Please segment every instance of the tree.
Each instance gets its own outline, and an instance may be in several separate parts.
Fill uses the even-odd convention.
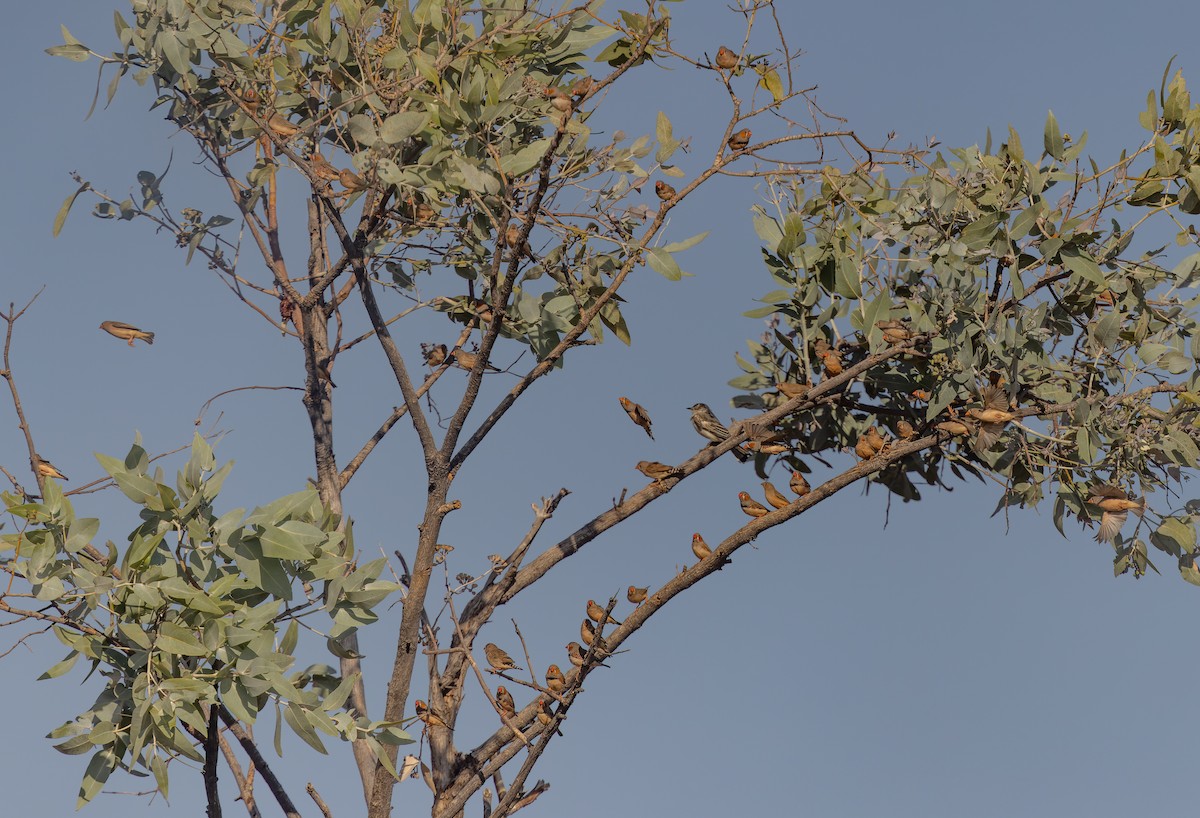
[[[1193,464],[1190,316],[1171,289],[1188,285],[1196,259],[1166,271],[1155,252],[1136,257],[1128,249],[1141,224],[1100,228],[1101,217],[1119,207],[1144,207],[1159,219],[1193,211],[1194,112],[1178,77],[1145,116],[1154,138],[1106,171],[1073,169],[1084,147],[1047,121],[1042,157],[1028,161],[1015,132],[1002,147],[939,153],[867,147],[827,119],[758,142],[738,136],[748,116],[785,112],[804,93],[790,85],[788,44],[760,58],[755,48],[698,62],[726,89],[733,110],[711,165],[692,178],[669,164],[683,146],[661,116],[656,139],[594,147],[586,124],[608,92],[655,60],[689,60],[670,46],[665,8],[623,15],[607,29],[583,9],[546,14],[422,4],[411,10],[295,3],[282,9],[135,7],[135,22],[117,24],[127,53],[105,58],[72,41],[56,50],[154,79],[163,103],[228,187],[246,233],[270,270],[264,281],[241,268],[227,217],[167,208],[158,175],[143,173],[141,204],[93,191],[81,178],[78,194],[100,195],[97,216],[150,219],[207,262],[250,307],[294,337],[303,351],[316,487],[245,514],[223,511],[215,501],[225,472],[202,439],[173,487],[151,471],[144,450],[101,462],[142,518],[127,550],[92,548],[97,522],[75,518],[69,501],[38,471],[30,426],[22,420],[42,499],[12,495],[11,571],[47,609],[9,612],[53,623],[74,653],[49,673],[65,673],[80,654],[104,669],[109,684],[93,709],[59,732],[64,751],[93,752],[82,795],[89,799],[118,764],[148,767],[164,790],[174,754],[202,758],[214,793],[220,721],[272,782],[245,725],[270,703],[307,743],[320,745],[318,731],[353,741],[370,814],[386,815],[418,656],[427,656],[430,694],[424,712],[435,814],[454,814],[491,778],[501,814],[517,810],[543,791],[525,780],[590,671],[675,596],[718,571],[739,547],[849,485],[871,479],[906,500],[920,499],[916,484],[945,485],[946,473],[988,475],[1004,487],[1002,505],[1034,504],[1052,489],[1056,516],[1096,517],[1115,544],[1118,571],[1152,566],[1148,545],[1115,523]],[[770,331],[745,360],[736,405],[760,411],[685,462],[671,467],[534,558],[531,545],[564,494],[542,501],[526,538],[488,573],[447,582],[445,618],[426,613],[436,569],[454,560],[439,543],[454,476],[530,386],[609,333],[630,343],[617,292],[643,262],[674,279],[689,240],[656,246],[672,207],[713,177],[740,173],[769,180],[771,197],[756,219],[767,265],[783,288],[764,297]],[[567,557],[733,449],[761,471],[778,460],[807,475],[816,461],[839,472],[770,511],[746,505],[755,518],[650,595],[568,675],[561,693],[542,683],[518,712],[498,698],[473,642],[497,610]],[[429,486],[417,545],[403,560],[404,611],[384,710],[369,718],[355,637],[395,586],[380,579],[384,561],[358,562],[341,494],[379,442],[406,416],[420,442]],[[333,365],[339,355],[368,340],[380,344],[403,399],[352,459],[339,464],[333,444]],[[430,373],[419,385],[388,326],[433,309],[464,325],[456,343],[426,347]],[[470,435],[466,424],[496,347],[527,345],[536,362]],[[472,678],[497,710],[502,727],[467,755],[457,748],[455,722]],[[1165,508],[1148,542],[1178,559],[1183,578],[1193,579],[1191,517]],[[466,392],[437,440],[431,388],[453,365],[469,371]],[[302,623],[325,636],[341,667],[290,673]],[[288,275],[287,216],[305,219],[306,275]],[[658,171],[682,181],[653,208],[627,203]],[[613,70],[578,86],[588,48]],[[307,201],[302,217],[281,190],[300,178]],[[500,767],[521,755],[517,777],[505,788]],[[845,145],[847,164],[839,172],[823,154]],[[377,298],[384,293],[409,305],[385,313]],[[838,452],[850,447],[863,459],[847,469]],[[253,801],[228,752],[248,807]],[[1052,186],[1070,193],[1051,205]],[[319,609],[332,624],[311,625]]]

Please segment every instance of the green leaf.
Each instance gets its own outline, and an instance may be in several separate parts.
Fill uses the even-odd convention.
[[[388,144],[397,144],[407,139],[420,130],[427,124],[429,117],[425,111],[408,111],[389,116],[383,123],[379,130],[379,137]]]
[[[669,252],[660,247],[647,250],[647,260],[650,267],[654,270],[668,279],[674,281],[680,280],[683,275],[683,271],[675,261]]]
[[[661,110],[657,115],[656,126],[656,138],[658,145],[654,159],[660,164],[667,162],[677,149],[681,143],[673,137],[673,130],[671,122]]]
[[[1058,255],[1063,265],[1070,271],[1078,276],[1102,287],[1108,286],[1105,275],[1096,262],[1087,252],[1074,248],[1065,248]]]
[[[349,118],[347,125],[354,140],[364,146],[369,147],[375,144],[379,139],[379,135],[376,129],[374,121],[368,116],[361,114],[357,114]]]
[[[86,770],[79,791],[76,805],[77,809],[85,805],[98,794],[120,760],[118,755],[109,749],[102,749],[92,757]]]
[[[69,671],[74,665],[78,659],[80,654],[76,651],[71,651],[68,656],[48,669],[38,677],[38,680],[45,680],[59,677]]]
[[[284,719],[294,732],[312,748],[323,754],[328,754],[326,749],[310,723],[305,709],[294,703],[289,702],[283,712]]]
[[[171,622],[163,622],[160,627],[158,635],[155,640],[156,649],[175,655],[192,656],[207,656],[209,651],[190,630]]]
[[[1053,112],[1049,110],[1045,126],[1044,135],[1044,152],[1059,162],[1063,159],[1064,143],[1062,134]]]
[[[771,94],[775,103],[778,103],[784,100],[786,95],[782,81],[778,72],[773,69],[768,70],[759,70],[760,76],[759,85]]]
[[[674,253],[686,250],[696,245],[702,241],[708,236],[710,231],[706,231],[679,242],[669,243],[660,248],[669,253]]]
[[[52,231],[52,235],[57,237],[61,231],[64,225],[71,208],[79,195],[90,188],[90,183],[84,182],[81,186],[64,201],[57,214],[54,221]]]

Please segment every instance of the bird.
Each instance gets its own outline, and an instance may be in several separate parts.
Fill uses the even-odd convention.
[[[1102,509],[1101,523],[1095,539],[1099,542],[1112,542],[1124,524],[1128,516],[1128,512],[1132,511],[1140,517],[1144,513],[1146,502],[1144,497],[1140,500],[1131,500],[1126,492],[1118,487],[1103,485],[1090,488],[1087,502]]]
[[[802,396],[808,392],[811,388],[811,384],[797,384],[786,381],[780,381],[775,384],[776,390],[786,398],[791,399]]]
[[[340,172],[327,160],[323,156],[319,151],[313,151],[309,159],[313,174],[320,180],[329,181],[339,180],[340,176]]]
[[[973,430],[974,424],[965,422],[958,419],[951,418],[951,419],[937,423],[936,428],[953,436],[965,436],[970,435]]]
[[[118,338],[128,341],[128,345],[132,347],[135,340],[143,340],[149,345],[153,344],[155,332],[143,331],[136,327],[119,321],[105,321],[100,324],[99,328]]]
[[[494,312],[490,304],[481,299],[475,299],[470,302],[471,311],[481,322],[490,323],[494,320]]]
[[[546,674],[546,685],[548,689],[555,693],[561,693],[565,688],[565,676],[557,664],[551,664],[548,668]]]
[[[318,363],[315,369],[318,379],[324,381],[330,385],[330,388],[336,388],[336,384],[332,381],[331,374],[331,370],[332,360],[326,360]]]
[[[474,369],[478,362],[479,358],[477,353],[472,353],[460,348],[455,348],[452,353],[455,360],[459,367],[465,370],[470,371]],[[485,371],[499,372],[499,369],[489,364],[484,364]]]
[[[811,487],[800,471],[794,470],[789,485],[790,489],[798,496],[802,497],[811,492]]]
[[[38,474],[48,477],[64,480],[70,479],[49,461],[35,453],[35,463]]]
[[[338,173],[338,178],[341,183],[348,191],[354,192],[367,189],[369,186],[366,180],[349,169],[341,169]]]
[[[703,561],[712,555],[712,551],[700,533],[694,533],[692,539],[692,549],[693,553],[698,559]]]
[[[702,403],[698,403],[688,407],[691,412],[691,421],[696,431],[703,437],[715,443],[720,443],[729,437],[729,431],[715,416],[707,405]],[[739,461],[745,462],[751,457],[747,453],[738,448],[733,448],[732,452]]]
[[[677,193],[674,187],[660,180],[655,182],[655,192],[658,198],[663,201],[668,201],[674,198]]]
[[[738,497],[742,511],[748,515],[755,518],[763,516],[771,512],[766,507],[756,501],[745,491],[738,492]]]
[[[834,349],[828,349],[818,354],[822,364],[824,373],[826,377],[835,377],[843,372],[843,365],[841,352]]]
[[[636,605],[640,605],[647,598],[648,588],[644,587],[641,588],[631,585],[627,588],[627,598],[629,602]]]
[[[976,442],[979,448],[988,449],[998,440],[1005,424],[1019,416],[1009,410],[1008,402],[1002,388],[990,385],[982,390],[980,398],[984,408],[972,408],[965,410],[968,416],[980,422]]]
[[[523,225],[519,222],[514,221],[509,224],[506,229],[504,235],[504,241],[505,245],[512,249],[515,256],[530,255],[529,246],[527,242],[520,242],[520,236]]]
[[[785,496],[769,481],[763,481],[762,484],[765,494],[765,498],[770,505],[777,509],[780,509],[790,505],[791,501]]]
[[[904,440],[909,440],[916,436],[916,430],[908,420],[903,418],[897,421],[897,433],[900,438]]]
[[[504,686],[497,686],[495,693],[495,699],[503,717],[511,719],[516,715],[514,699]]]
[[[278,135],[285,138],[289,138],[299,133],[300,127],[293,123],[276,111],[271,113],[266,123],[269,130]]]
[[[544,726],[549,726],[553,718],[548,709],[547,704],[545,699],[540,697],[538,700],[538,709],[537,718],[540,724]],[[555,729],[556,735],[563,736],[561,730]]]
[[[551,106],[561,112],[566,113],[571,110],[573,103],[570,95],[555,87],[547,87],[543,94],[550,99]]]
[[[448,355],[448,350],[445,344],[432,345],[423,343],[421,346],[424,362],[431,367],[436,367],[441,365],[446,359]]]
[[[617,621],[593,600],[589,599],[587,603],[586,611],[589,618],[597,623],[621,625],[621,622]]]
[[[632,401],[626,397],[619,397],[620,404],[632,422],[643,429],[651,440],[655,440],[651,430],[651,420],[644,407]]]
[[[484,652],[487,659],[492,668],[496,670],[511,670],[509,669],[522,670],[513,661],[508,654],[493,643],[487,643],[484,647]]]
[[[734,69],[739,63],[739,59],[736,53],[723,45],[718,49],[715,61],[718,67],[725,70]]]
[[[894,345],[902,343],[909,340],[913,337],[913,333],[902,321],[896,320],[877,321],[875,326],[882,331],[882,336],[885,342],[890,345]]]
[[[242,102],[249,111],[253,113],[257,113],[260,105],[260,99],[258,94],[254,88],[246,88],[240,95]]]
[[[679,473],[677,468],[655,461],[639,461],[635,467],[640,473],[657,481],[662,480]]]
[[[583,76],[574,82],[570,88],[570,95],[577,97],[583,97],[591,92],[595,84],[595,80],[590,76]]]
[[[877,454],[886,447],[887,442],[880,434],[876,426],[871,426],[864,435],[867,441]]]
[[[572,641],[566,647],[571,664],[577,667],[583,667],[586,652],[580,643]],[[593,653],[593,663],[603,667],[609,667],[609,666],[597,660],[596,655]]]
[[[735,152],[743,150],[747,147],[752,136],[752,132],[749,128],[744,128],[731,135],[727,141],[728,148]]]
[[[593,646],[596,636],[596,629],[588,619],[584,619],[581,623],[580,633],[583,643],[589,646]]]
[[[422,700],[418,699],[414,701],[414,707],[417,718],[428,726],[432,726],[449,727],[442,718],[431,711],[427,704]]]

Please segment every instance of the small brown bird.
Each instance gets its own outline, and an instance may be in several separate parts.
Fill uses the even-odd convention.
[[[590,76],[583,76],[574,82],[570,88],[570,95],[577,97],[582,97],[590,93],[595,83],[594,79]]]
[[[783,508],[789,505],[791,501],[787,498],[769,481],[765,481],[761,483],[765,493],[765,498],[770,505],[777,509]]]
[[[658,198],[663,201],[668,201],[674,198],[677,192],[672,186],[660,180],[655,182],[655,192]]]
[[[871,426],[864,435],[866,439],[876,453],[882,452],[888,443],[880,434],[876,426]]]
[[[260,98],[257,92],[254,88],[247,88],[240,95],[242,101],[248,110],[253,113],[257,113],[260,106]]]
[[[587,614],[590,619],[598,623],[621,625],[621,623],[613,618],[610,614],[606,615],[605,609],[597,604],[594,600],[588,599],[586,608]]]
[[[584,619],[581,623],[580,633],[583,643],[589,647],[593,645],[596,635],[596,629],[588,619]]]
[[[632,401],[626,397],[619,397],[619,403],[631,420],[633,422],[644,430],[652,441],[654,438],[651,429],[651,420],[644,407]]]
[[[153,344],[155,333],[141,330],[134,326],[118,321],[105,321],[100,324],[99,328],[116,337],[128,341],[128,345],[132,347],[135,340],[143,340],[149,345]]]
[[[1003,389],[997,386],[988,386],[983,389],[980,396],[984,408],[972,408],[965,410],[968,416],[980,422],[977,438],[977,445],[982,449],[988,449],[998,440],[1005,424],[1019,416],[1010,411]]]
[[[310,163],[313,173],[318,179],[326,181],[332,181],[340,179],[340,171],[327,161],[319,151],[314,151],[310,157]]]
[[[1140,500],[1130,500],[1126,492],[1118,487],[1102,485],[1091,488],[1087,502],[1098,507],[1102,510],[1101,522],[1096,537],[1097,542],[1112,542],[1123,526],[1128,516],[1128,512],[1132,511],[1139,517],[1143,515],[1146,505],[1145,497]]]
[[[366,190],[369,186],[366,180],[349,169],[343,169],[338,172],[338,178],[342,185],[350,192],[354,192]]]
[[[495,699],[503,717],[511,719],[516,715],[516,710],[514,700],[511,694],[504,686],[497,686],[495,693]]]
[[[544,727],[549,726],[553,719],[553,717],[549,710],[546,702],[544,698],[538,698],[538,709],[537,718],[539,723]],[[555,730],[556,734],[562,736],[561,730]]]
[[[645,587],[640,588],[632,585],[627,588],[627,598],[629,602],[636,605],[640,605],[647,597],[649,588]]]
[[[789,485],[791,490],[797,495],[802,497],[811,492],[811,487],[800,471],[793,471]]]
[[[35,463],[37,472],[43,476],[64,480],[69,480],[69,478],[50,462],[39,455],[35,454]]]
[[[565,676],[557,664],[551,664],[548,668],[546,674],[546,685],[548,689],[555,693],[561,693],[565,688]]]
[[[421,346],[424,362],[431,367],[436,367],[441,365],[446,359],[448,355],[448,350],[445,344],[432,345],[423,343]]]
[[[897,423],[897,432],[900,438],[904,440],[910,440],[917,435],[916,430],[908,420],[904,419],[900,419]]]
[[[566,647],[571,664],[578,668],[583,666],[584,653],[580,644],[572,641]]]
[[[738,493],[738,497],[742,511],[748,515],[755,518],[763,516],[771,512],[766,507],[751,498],[747,492],[743,491]]]
[[[286,139],[299,133],[300,127],[290,121],[278,112],[272,112],[267,121],[268,128],[274,133]]]
[[[492,668],[496,670],[511,670],[509,669],[522,670],[513,661],[508,654],[493,643],[487,643],[484,647],[484,652],[487,659]]]
[[[505,245],[515,249],[519,241],[522,225],[517,222],[511,222],[506,228],[504,235]]]
[[[859,437],[855,445],[854,450],[857,456],[862,460],[868,460],[877,454],[864,435]]]
[[[894,345],[902,343],[911,339],[913,335],[911,331],[902,321],[896,320],[877,321],[875,326],[881,330],[884,341],[890,345]]]
[[[714,443],[719,443],[727,439],[729,435],[729,431],[716,417],[708,406],[702,403],[698,403],[688,407],[691,414],[691,421],[698,434]],[[746,462],[752,456],[739,448],[735,448],[731,450],[734,456],[741,462]]]
[[[770,455],[783,453],[789,450],[789,447],[784,443],[776,441],[766,441],[762,442],[751,440],[742,445],[746,451]]]
[[[548,87],[545,92],[545,96],[549,98],[552,107],[561,112],[566,113],[570,111],[573,105],[573,102],[570,95],[557,88],[552,87]]]
[[[475,368],[479,359],[477,354],[459,348],[453,350],[453,357],[460,368],[469,371]],[[500,370],[489,364],[484,364],[485,371],[499,372]]]
[[[936,428],[953,436],[966,436],[971,434],[974,425],[957,419],[950,419],[936,424]]]
[[[634,468],[643,474],[655,480],[661,480],[679,473],[677,469],[662,463],[655,461],[639,461]]]
[[[470,304],[472,313],[479,318],[482,323],[491,323],[494,319],[494,312],[490,304],[481,299],[474,299]]]
[[[694,533],[692,540],[692,549],[693,553],[698,559],[703,561],[712,555],[712,551],[700,533]]]
[[[734,69],[739,63],[739,59],[737,54],[723,45],[718,49],[715,61],[718,67],[725,70]]]
[[[811,384],[797,384],[786,381],[780,381],[775,384],[776,390],[786,398],[791,399],[802,396],[808,392],[811,388]]]
[[[425,701],[418,699],[414,701],[414,707],[417,718],[428,726],[432,726],[449,727],[442,718],[431,711]]]
[[[830,348],[819,354],[825,376],[828,377],[835,377],[843,372],[843,363],[840,351]]]
[[[752,131],[747,128],[743,128],[730,136],[727,142],[728,147],[735,152],[744,150],[748,145],[752,136]]]

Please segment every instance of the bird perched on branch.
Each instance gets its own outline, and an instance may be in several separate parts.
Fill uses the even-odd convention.
[[[545,698],[538,698],[538,709],[537,718],[542,727],[549,726],[553,719],[553,717],[549,710]],[[556,735],[563,736],[561,730],[556,729]]]
[[[565,676],[557,664],[551,664],[548,668],[546,674],[546,685],[548,689],[555,693],[561,693],[565,688]]]
[[[703,561],[712,555],[712,551],[700,533],[694,533],[692,540],[692,549],[693,553],[698,559]]]
[[[903,418],[897,421],[896,429],[899,437],[903,440],[911,440],[918,433],[911,423],[907,420]]]
[[[503,717],[510,719],[516,715],[515,702],[510,692],[503,686],[497,686],[495,693],[495,699]]]
[[[904,322],[897,320],[876,321],[875,326],[881,330],[883,339],[888,345],[897,345],[909,340],[913,337],[913,333]]]
[[[739,63],[739,59],[737,54],[723,45],[718,49],[715,61],[718,67],[725,70],[729,70],[737,67]]]
[[[715,416],[707,405],[702,403],[698,403],[689,407],[692,423],[695,429],[700,435],[713,443],[719,443],[727,439],[729,435],[729,431]],[[746,462],[751,456],[739,448],[730,450],[740,462]]]
[[[655,182],[655,192],[658,198],[663,201],[668,201],[672,199],[677,195],[677,191],[670,185],[660,180]]]
[[[654,461],[639,461],[634,468],[644,475],[658,481],[679,473],[678,469],[674,467]]]
[[[428,706],[423,700],[418,699],[414,701],[414,707],[417,718],[428,726],[437,726],[449,728],[441,717],[432,712]]]
[[[1095,539],[1099,542],[1112,542],[1126,521],[1129,511],[1133,511],[1139,517],[1143,515],[1147,503],[1144,497],[1140,500],[1130,500],[1126,491],[1114,486],[1100,485],[1091,488],[1087,500],[1089,504],[1099,507],[1102,511],[1100,526]]]
[[[811,487],[800,471],[794,470],[789,485],[790,489],[801,498],[811,492]]]
[[[586,608],[587,614],[590,619],[598,623],[620,625],[621,623],[613,618],[610,614],[606,614],[605,609],[597,604],[594,600],[588,599]]]
[[[48,477],[64,480],[70,479],[49,461],[35,453],[35,464],[38,474]]]
[[[459,367],[465,370],[470,371],[475,368],[479,359],[477,353],[469,352],[463,349],[459,348],[453,350],[452,354]],[[484,371],[499,372],[500,370],[490,364],[485,364]]]
[[[313,174],[319,179],[325,181],[334,181],[340,179],[340,172],[327,160],[323,156],[319,151],[314,150],[309,159]]]
[[[437,345],[422,343],[421,346],[422,354],[425,364],[431,367],[436,367],[441,365],[446,359],[448,355],[448,350],[446,344],[437,344]]]
[[[941,431],[957,437],[962,437],[970,435],[974,431],[975,425],[973,422],[969,422],[958,419],[952,418],[936,424],[936,428]]]
[[[745,149],[748,145],[752,136],[752,132],[749,128],[744,128],[731,135],[727,141],[727,145],[733,151],[737,152]]]
[[[270,131],[286,139],[299,133],[300,127],[291,122],[282,115],[276,111],[271,113],[267,121],[267,126]]]
[[[643,429],[652,441],[654,438],[651,429],[651,420],[645,408],[623,396],[619,398],[619,403],[632,422]]]
[[[766,507],[756,501],[745,491],[738,492],[738,497],[742,511],[749,516],[757,518],[764,516],[771,512]]]
[[[363,178],[350,169],[341,169],[338,173],[338,179],[347,191],[354,192],[365,190],[369,187],[368,182]]]
[[[629,602],[636,605],[640,605],[647,598],[648,592],[648,587],[638,587],[630,585],[627,590],[627,598]]]
[[[116,337],[127,341],[129,346],[133,346],[135,340],[143,340],[149,345],[153,344],[155,332],[143,331],[132,325],[117,321],[105,321],[100,324],[99,328]]]
[[[786,398],[791,399],[804,395],[812,388],[811,384],[798,384],[787,381],[778,381],[775,385],[777,391]]]
[[[487,659],[492,668],[498,671],[503,670],[522,670],[514,662],[508,654],[493,643],[487,643],[484,647],[484,652]]]
[[[785,496],[769,481],[763,481],[762,484],[767,502],[776,509],[780,509],[790,505],[791,501]]]

